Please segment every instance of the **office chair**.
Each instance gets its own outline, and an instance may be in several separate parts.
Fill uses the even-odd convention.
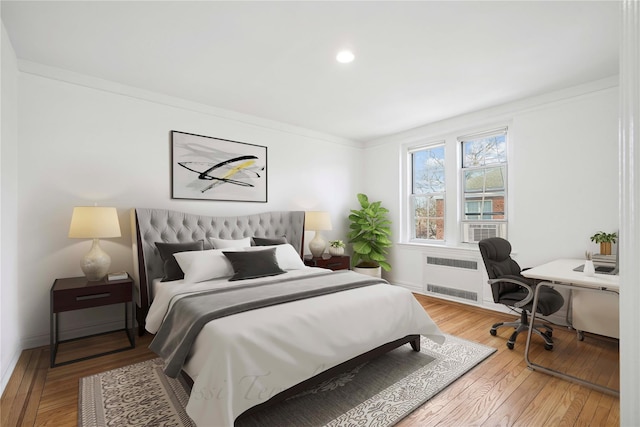
[[[482,240],[478,244],[488,275],[494,302],[521,310],[521,319],[516,322],[500,322],[493,325],[490,330],[491,335],[496,336],[498,327],[509,326],[515,329],[506,344],[509,349],[513,349],[519,333],[529,329],[528,314],[532,308],[536,281],[522,276],[520,266],[510,257],[511,251],[511,244],[505,239],[495,237]],[[546,286],[541,288],[536,312],[545,316],[555,313],[563,306],[564,302],[562,295],[555,290]],[[545,350],[553,350],[552,328],[547,325],[535,323],[533,332],[543,338],[545,342]]]

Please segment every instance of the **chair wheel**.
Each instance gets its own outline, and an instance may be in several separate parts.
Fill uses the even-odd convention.
[[[545,331],[544,333],[547,337],[552,338],[553,334],[554,333],[550,330]]]
[[[509,349],[512,350],[514,349],[514,343],[510,342],[507,342],[506,344]]]
[[[553,344],[548,344],[547,342],[544,346],[545,350],[549,350],[549,351],[553,349]]]
[[[490,329],[490,333],[492,336],[496,336],[497,334],[497,330],[495,329]]]

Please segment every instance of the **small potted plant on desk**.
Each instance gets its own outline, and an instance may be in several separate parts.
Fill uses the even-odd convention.
[[[333,241],[329,241],[329,246],[328,251],[331,256],[340,256],[344,255],[344,253],[345,243],[341,240],[331,240]]]
[[[612,251],[612,243],[616,243],[617,239],[617,233],[606,233],[602,231],[597,232],[597,233],[590,237],[591,242],[600,243],[600,255],[611,255]]]

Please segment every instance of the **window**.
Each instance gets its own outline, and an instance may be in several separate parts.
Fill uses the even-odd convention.
[[[487,237],[506,237],[507,223],[506,201],[507,197],[507,157],[506,153],[507,135],[506,128],[494,131],[458,138],[461,144],[462,162],[461,176],[462,200],[463,211],[461,216],[462,220],[462,242],[476,242]]]
[[[486,128],[470,134],[452,132],[421,143],[405,146],[403,168],[406,178],[402,183],[403,223],[403,241],[426,244],[447,242],[453,246],[459,243],[474,243],[488,237],[507,237],[508,217],[507,153],[508,127]]]
[[[445,149],[444,144],[420,148],[410,151],[411,171],[411,184],[410,205],[411,239],[430,240],[444,240],[445,214]]]

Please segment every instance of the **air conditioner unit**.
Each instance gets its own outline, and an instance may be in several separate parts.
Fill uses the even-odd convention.
[[[469,237],[468,241],[473,242],[478,242],[484,239],[494,237],[498,237],[498,224],[470,224],[468,229]]]

